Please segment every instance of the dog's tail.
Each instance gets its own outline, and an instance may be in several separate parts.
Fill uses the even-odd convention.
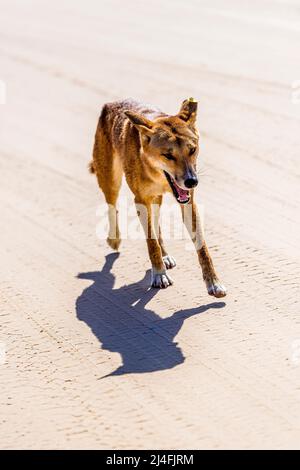
[[[93,161],[91,161],[88,166],[89,171],[92,175],[93,174],[95,173],[95,167]]]

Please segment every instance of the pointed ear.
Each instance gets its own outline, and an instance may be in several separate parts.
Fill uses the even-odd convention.
[[[124,113],[131,122],[138,130],[147,134],[152,134],[152,129],[153,125],[152,121],[148,120],[147,118],[140,114],[136,113],[132,111],[125,111]]]
[[[198,102],[193,99],[195,98],[191,98],[184,100],[179,111],[178,116],[179,118],[188,123],[195,124],[196,120],[197,112]]]

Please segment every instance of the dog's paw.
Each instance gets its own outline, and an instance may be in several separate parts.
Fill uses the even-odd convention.
[[[218,298],[225,297],[227,292],[225,286],[220,283],[220,281],[216,280],[212,281],[209,281],[206,283],[207,287],[208,294],[214,296]]]
[[[173,281],[169,275],[165,272],[158,272],[154,270],[152,270],[152,276],[151,287],[156,288],[166,288],[174,283],[173,282]]]
[[[171,269],[175,267],[176,265],[176,260],[171,256],[169,255],[167,255],[163,257],[163,259],[166,269]]]
[[[108,236],[107,241],[108,244],[113,250],[118,251],[121,241],[121,239],[117,238],[109,238]]]

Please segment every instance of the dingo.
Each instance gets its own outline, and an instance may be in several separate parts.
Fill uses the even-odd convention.
[[[146,235],[149,255],[152,266],[152,287],[165,288],[174,283],[166,271],[176,265],[174,258],[167,254],[161,235],[158,210],[154,214],[151,206],[160,207],[164,192],[172,192],[182,209],[183,220],[195,245],[208,293],[216,297],[226,296],[226,289],[219,281],[206,245],[194,197],[194,189],[198,183],[196,164],[198,149],[198,133],[196,125],[197,102],[191,98],[184,101],[177,115],[170,116],[153,107],[129,100],[105,104],[100,115],[95,137],[93,160],[90,164],[90,171],[96,174],[100,188],[104,193],[109,209],[109,232],[107,241],[111,248],[118,250],[121,241],[117,217],[116,204],[124,171],[128,184],[134,195],[138,213]],[[146,208],[144,218],[142,207]]]

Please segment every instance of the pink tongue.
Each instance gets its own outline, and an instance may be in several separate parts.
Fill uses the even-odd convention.
[[[180,203],[181,202],[183,202],[187,200],[189,196],[189,191],[181,188],[173,181],[173,183],[175,186],[178,193]]]

